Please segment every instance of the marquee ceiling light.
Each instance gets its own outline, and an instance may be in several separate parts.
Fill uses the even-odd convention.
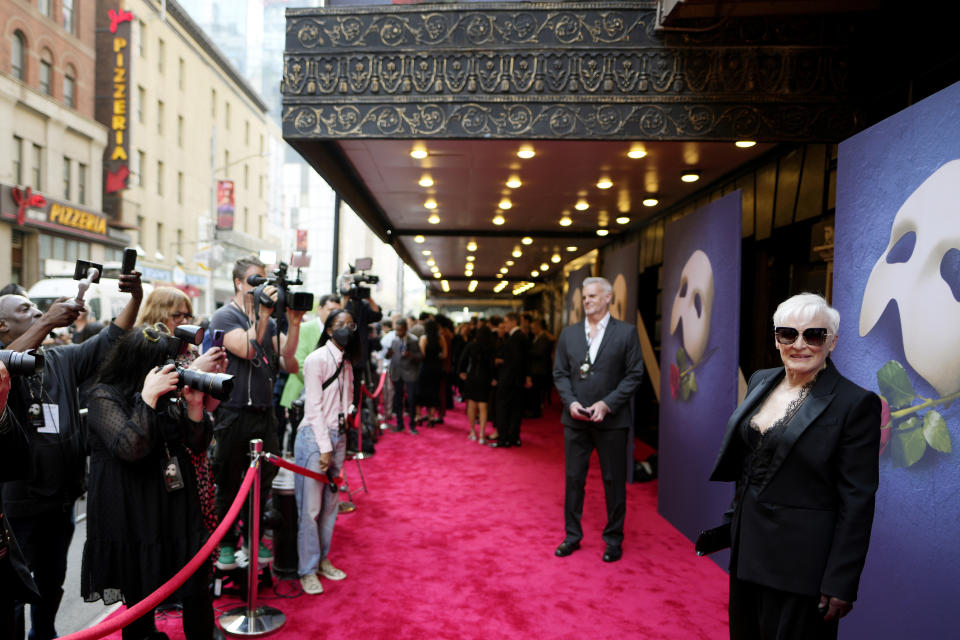
[[[437,204],[436,200],[432,198],[428,198],[424,203],[424,207],[428,209],[436,209],[438,205]]]
[[[596,234],[601,237],[603,237],[607,236],[609,232],[606,228],[601,228],[596,230]]]
[[[589,209],[589,203],[584,199],[579,199],[575,205],[575,209],[579,211],[584,211]]]
[[[423,249],[425,250],[421,250],[421,254],[425,256],[429,256],[432,255],[432,251],[428,249]]]
[[[564,216],[559,220],[559,224],[564,227],[569,226],[572,224],[572,219],[568,216]]]
[[[653,207],[659,204],[659,200],[655,198],[647,198],[642,201],[643,205],[647,207]]]
[[[517,156],[523,159],[529,159],[535,156],[535,151],[531,145],[522,145],[518,151]]]
[[[522,186],[522,182],[519,177],[514,175],[509,178],[506,182],[506,186],[512,189],[516,189]]]
[[[513,260],[506,260],[505,263],[506,266],[511,267],[515,265],[515,261]]]
[[[411,149],[410,154],[412,158],[420,160],[425,158],[429,155],[427,149],[422,145],[416,145]]]
[[[475,252],[477,249],[477,243],[474,241],[469,241],[467,244],[467,250],[471,252]]]
[[[685,170],[681,175],[681,181],[688,183],[692,183],[698,181],[700,178],[700,172],[696,170]]]
[[[503,278],[503,274],[501,273],[497,273],[496,276],[498,278]]]
[[[631,147],[631,148],[627,154],[628,157],[632,159],[637,159],[644,158],[647,154],[646,150],[644,149],[642,145],[636,144]]]
[[[444,280],[441,280],[441,285],[442,289],[445,293],[450,291],[450,287],[449,283],[446,279],[442,279]]]
[[[625,216],[621,216],[616,218],[616,222],[619,224],[624,225],[629,223],[630,222],[630,218]]]
[[[536,270],[534,270],[530,272],[530,275],[533,277],[537,277],[539,276],[539,272]]]
[[[475,291],[478,285],[478,281],[476,280],[471,280],[468,286],[468,292],[472,292],[471,293]]]
[[[431,176],[427,175],[423,175],[420,179],[418,183],[421,187],[427,188],[434,185],[434,181]]]
[[[613,184],[612,180],[608,177],[601,177],[596,184],[597,188],[603,190],[611,188]]]
[[[433,276],[435,279],[439,279],[442,278],[442,274],[439,272],[434,272]]]
[[[426,264],[431,267],[436,265],[436,261],[432,258],[431,258],[426,261]]]
[[[499,271],[500,271],[501,274],[505,274],[508,272],[508,268],[506,267],[501,267]]]
[[[578,248],[577,246],[570,245],[572,246],[567,246],[566,249],[567,252],[575,252],[579,249]]]
[[[545,262],[540,264],[540,270],[541,272],[545,272],[549,270],[549,264]]]
[[[554,253],[551,257],[551,262],[555,263],[555,264],[560,262],[562,258],[561,257],[559,253]],[[575,246],[574,249],[575,251]]]
[[[494,224],[499,226],[504,224],[505,223],[505,219],[501,214],[497,214],[492,220],[493,224]]]
[[[416,235],[414,239],[415,243],[421,244],[425,242],[425,237],[422,235]]]
[[[521,239],[521,243],[528,246],[532,244],[534,240],[530,237],[524,237]]]
[[[749,148],[754,146],[758,143],[753,140],[739,140],[735,142],[735,146],[739,148]]]
[[[522,256],[522,252],[518,245],[513,250],[511,255],[515,258],[519,258]]]
[[[475,256],[470,255],[466,257],[467,262],[471,262],[475,261]]]
[[[435,225],[439,223],[440,221],[440,217],[436,214],[432,214],[428,219],[428,223]]]
[[[507,198],[502,198],[498,205],[499,209],[507,210],[512,207],[512,202]]]

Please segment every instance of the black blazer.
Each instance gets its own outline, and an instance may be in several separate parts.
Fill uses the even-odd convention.
[[[523,331],[518,329],[504,338],[505,339],[499,355],[504,359],[497,372],[497,387],[510,388],[522,387],[528,374],[529,348],[529,342]]]
[[[604,429],[629,428],[632,424],[630,401],[643,376],[644,369],[641,350],[636,327],[611,317],[606,328],[589,376],[585,379],[580,379],[579,370],[587,352],[587,345],[584,324],[585,320],[564,328],[557,342],[553,373],[555,384],[564,404],[562,423],[566,426],[576,428],[587,428],[592,427]],[[611,412],[599,423],[575,419],[570,415],[569,407],[572,402],[577,401],[586,408],[599,400],[603,400]]]
[[[870,539],[878,477],[881,403],[878,397],[842,376],[828,358],[826,370],[822,371],[803,405],[786,428],[764,481],[744,492],[741,477],[747,448],[738,431],[740,422],[757,408],[784,376],[784,368],[760,370],[751,377],[746,398],[729,419],[711,480],[738,482],[737,491],[727,517],[731,518],[733,550],[731,565],[738,578],[786,591],[810,595],[824,594],[854,602]]]

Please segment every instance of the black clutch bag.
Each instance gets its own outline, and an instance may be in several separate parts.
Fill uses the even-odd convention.
[[[701,531],[695,544],[695,550],[698,556],[704,556],[731,547],[731,524],[727,523],[711,529]]]

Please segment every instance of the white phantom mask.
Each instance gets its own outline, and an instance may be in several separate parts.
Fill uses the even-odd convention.
[[[896,301],[901,323],[903,345],[906,359],[913,369],[943,396],[960,390],[960,284],[956,270],[960,253],[960,160],[954,160],[942,166],[921,184],[907,199],[896,214],[887,248],[873,267],[864,292],[859,323],[860,337],[865,336],[875,325],[891,300]]]
[[[714,279],[709,258],[702,250],[696,250],[689,258],[682,270],[680,285],[673,303],[670,324],[670,333],[674,334],[682,321],[683,335],[683,346],[688,356],[694,364],[699,363],[705,352],[708,342],[714,290]]]

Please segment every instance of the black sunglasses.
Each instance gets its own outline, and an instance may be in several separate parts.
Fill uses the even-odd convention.
[[[822,346],[826,341],[831,332],[825,328],[807,328],[802,333],[803,340],[808,345],[814,347]],[[793,345],[801,334],[796,328],[788,327],[776,327],[774,332],[776,340],[779,344],[786,345]]]

